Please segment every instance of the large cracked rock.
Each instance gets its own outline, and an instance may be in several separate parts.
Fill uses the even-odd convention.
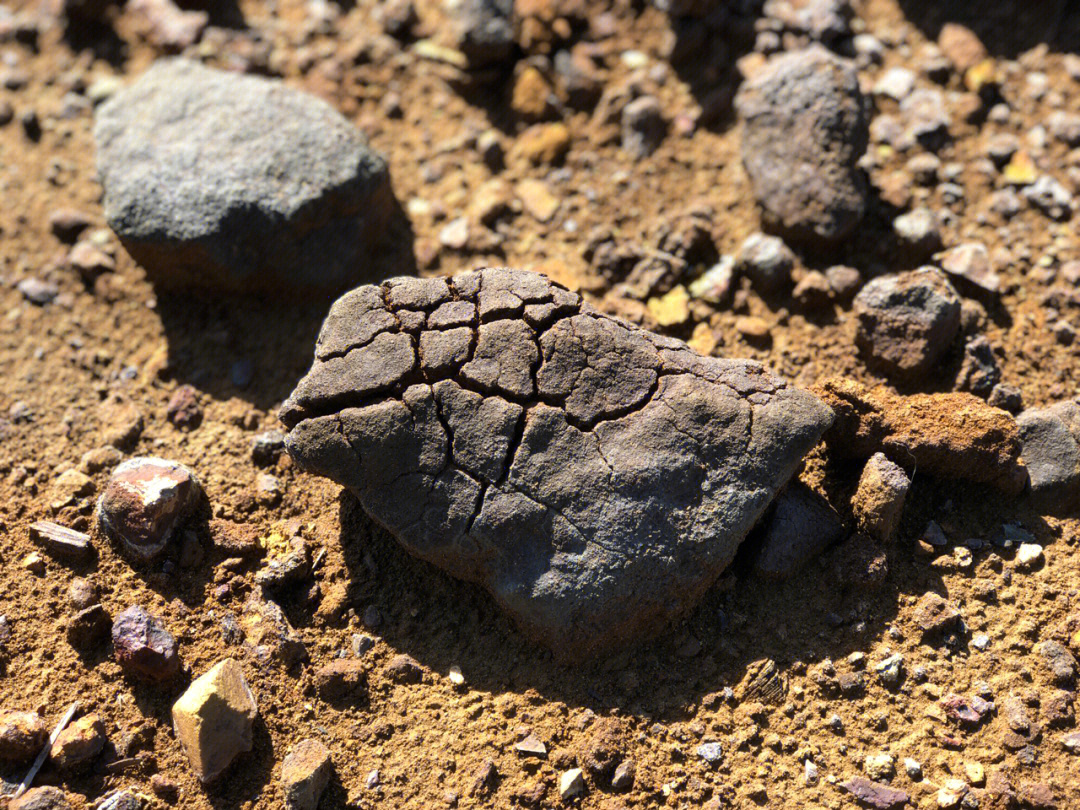
[[[398,279],[353,290],[334,303],[319,336],[314,364],[282,408],[289,453],[302,468],[329,477],[355,493],[370,516],[389,530],[410,552],[460,578],[482,584],[527,633],[569,659],[594,654],[656,629],[693,606],[732,559],[741,541],[831,422],[831,411],[812,395],[788,386],[754,362],[700,357],[681,341],[658,336],[596,311],[576,295],[533,273],[500,268],[467,273],[448,279]]]
[[[159,59],[133,83],[102,104],[95,114],[94,134],[106,219],[154,283],[165,288],[212,288],[229,292],[312,293],[339,291],[365,279],[364,268],[395,208],[385,160],[369,148],[364,135],[326,102],[274,80],[210,69],[188,59]]]

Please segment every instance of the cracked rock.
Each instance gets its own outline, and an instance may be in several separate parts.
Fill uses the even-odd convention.
[[[206,68],[195,62],[178,58],[157,61],[149,70],[98,108],[93,129],[107,221],[155,284],[170,288],[207,287],[236,292],[322,291],[343,288],[359,280],[358,267],[367,258],[393,207],[385,161],[369,148],[363,134],[325,102],[276,81]]]
[[[733,559],[739,544],[833,419],[830,411],[813,396],[789,386],[754,362],[701,357],[680,341],[659,336],[600,313],[540,274],[491,267],[449,278],[401,278],[352,290],[333,304],[317,341],[314,364],[282,408],[289,454],[304,469],[336,480],[355,494],[368,514],[392,533],[410,552],[458,577],[482,584],[527,633],[571,659],[598,652],[650,632],[691,608]]]
[[[736,107],[745,124],[741,155],[768,226],[795,240],[820,245],[832,244],[850,233],[865,213],[868,187],[856,164],[866,149],[869,137],[865,106],[854,65],[837,57],[819,45],[776,57],[743,85],[736,98]]]

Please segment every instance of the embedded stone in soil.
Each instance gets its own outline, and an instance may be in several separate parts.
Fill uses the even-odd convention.
[[[362,269],[394,206],[384,159],[369,148],[363,134],[326,102],[273,80],[210,69],[187,59],[159,60],[139,78],[100,106],[95,115],[94,134],[106,219],[154,283],[169,288],[205,287],[236,292],[293,292],[338,290],[363,279]]]
[[[679,340],[662,337],[601,313],[539,274],[491,267],[445,279],[396,279],[350,291],[333,305],[317,341],[314,364],[282,407],[289,454],[302,468],[336,480],[354,493],[370,516],[390,531],[411,553],[460,578],[482,584],[529,635],[570,659],[597,653],[659,629],[670,619],[690,609],[733,559],[739,544],[833,419],[828,407],[749,361],[701,357]],[[460,349],[444,350],[452,339]]]
[[[149,561],[159,555],[174,536],[180,525],[191,516],[201,496],[201,487],[193,472],[183,464],[154,457],[137,457],[124,462],[113,473],[98,503],[98,520],[103,533],[119,541],[123,548],[141,561]]]

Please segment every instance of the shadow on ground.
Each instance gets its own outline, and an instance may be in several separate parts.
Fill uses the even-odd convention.
[[[642,643],[618,655],[570,667],[554,661],[550,652],[526,642],[482,589],[450,578],[429,564],[412,558],[386,532],[372,523],[352,496],[344,492],[340,498],[341,542],[351,578],[350,601],[360,609],[373,603],[385,617],[379,632],[393,648],[409,654],[441,676],[454,664],[461,667],[471,688],[494,693],[534,690],[545,698],[603,713],[615,708],[642,718],[667,722],[688,718],[705,697],[731,686],[738,697],[746,697],[747,685],[769,660],[775,661],[782,684],[787,674],[828,658],[838,660],[857,650],[867,651],[888,633],[899,643],[921,633],[901,611],[908,597],[932,591],[945,595],[940,570],[916,554],[913,540],[932,516],[940,521],[954,538],[987,537],[1005,521],[1016,522],[1017,505],[986,497],[986,490],[951,485],[947,490],[924,476],[916,476],[909,502],[919,506],[906,512],[901,538],[887,549],[889,575],[875,588],[860,587],[841,570],[860,555],[853,539],[837,545],[787,582],[768,582],[749,573],[748,554],[743,554],[686,620],[672,627],[657,640]],[[1036,513],[1020,509],[1023,524],[1043,543],[1052,542],[1052,532]],[[935,645],[959,654],[967,644],[962,634],[936,640]],[[975,550],[976,567],[991,551]]]
[[[217,399],[240,398],[263,410],[271,409],[283,401],[310,366],[319,329],[333,301],[342,290],[307,299],[288,298],[261,298],[245,295],[223,296],[208,292],[174,293],[158,290],[157,308],[168,342],[168,362],[165,375],[193,385]],[[363,266],[357,267],[353,286],[378,282],[391,276],[416,275],[413,231],[401,206],[397,203],[382,244]]]
[[[943,25],[948,22],[959,23],[971,29],[994,56],[1012,58],[1040,44],[1046,44],[1052,52],[1075,52],[1080,44],[1080,4],[1075,0],[1046,0],[1042,2],[1028,3],[1004,0],[975,3],[960,0],[898,0],[906,19],[919,28],[926,37],[936,41]]]

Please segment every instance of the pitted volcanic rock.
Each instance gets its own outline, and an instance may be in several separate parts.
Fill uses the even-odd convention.
[[[812,394],[792,388],[751,361],[700,357],[685,344],[599,313],[576,295],[534,273],[497,268],[434,279],[400,278],[350,291],[333,305],[317,341],[314,364],[282,408],[289,453],[302,468],[334,479],[355,494],[368,514],[392,533],[408,551],[460,578],[482,584],[527,633],[569,659],[590,655],[656,630],[693,606],[731,561],[741,541],[831,422],[832,412]]]

